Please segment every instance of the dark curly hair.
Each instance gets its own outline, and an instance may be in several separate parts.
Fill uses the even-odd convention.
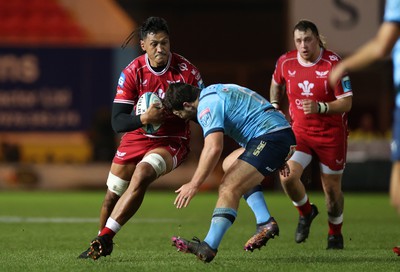
[[[199,95],[201,90],[197,87],[189,84],[183,83],[173,83],[171,84],[170,84],[166,92],[165,99],[164,97],[163,103],[166,108],[171,111],[176,110],[183,110],[183,103],[186,102],[194,102],[197,98]]]

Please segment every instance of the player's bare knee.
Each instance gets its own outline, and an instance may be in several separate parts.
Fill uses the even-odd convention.
[[[286,177],[280,176],[280,181],[283,187],[290,187],[295,186],[295,185],[298,180],[294,177],[296,176],[292,176],[290,175]]]
[[[240,191],[240,188],[236,187],[229,183],[222,183],[219,187],[218,191],[219,197],[225,198],[229,198],[234,197],[240,198],[242,194]]]
[[[110,172],[109,171],[109,175],[107,181],[108,190],[112,192],[118,196],[119,197],[125,192],[128,187],[129,183],[129,181],[124,180],[115,175]]]
[[[106,208],[113,206],[114,206],[116,202],[117,202],[120,197],[120,196],[113,192],[109,190],[108,190],[105,196],[103,203],[103,207]]]
[[[162,156],[158,154],[154,153],[151,153],[143,158],[138,164],[145,162],[146,163],[150,164],[154,170],[157,178],[162,175],[166,172],[166,163]]]

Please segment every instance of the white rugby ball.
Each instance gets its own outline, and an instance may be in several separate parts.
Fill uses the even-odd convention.
[[[151,104],[156,103],[162,104],[161,100],[156,94],[149,92],[145,93],[139,97],[136,108],[136,115],[139,115],[145,113],[150,106]],[[154,133],[160,128],[161,124],[147,124],[142,127],[142,129],[146,131],[145,132],[150,134]]]

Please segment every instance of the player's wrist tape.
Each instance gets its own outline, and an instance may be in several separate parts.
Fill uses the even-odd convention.
[[[318,113],[324,114],[328,112],[329,108],[328,104],[325,102],[319,102],[317,103],[318,107]]]
[[[279,108],[279,102],[277,101],[271,101],[272,106],[275,108]]]

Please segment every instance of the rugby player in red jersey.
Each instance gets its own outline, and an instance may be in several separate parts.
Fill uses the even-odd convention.
[[[153,104],[144,114],[134,116],[132,112],[140,96],[147,92],[156,93],[162,100],[170,83],[179,82],[190,84],[200,88],[204,88],[202,79],[198,69],[183,57],[170,51],[169,29],[166,21],[158,17],[149,17],[142,25],[140,29],[140,46],[145,53],[133,60],[122,72],[120,76],[112,109],[112,126],[116,132],[125,133],[122,137],[111,166],[107,181],[108,189],[101,208],[100,217],[100,231],[97,237],[93,239],[88,249],[77,258],[90,258],[94,259],[111,254],[113,247],[112,238],[127,221],[137,212],[141,205],[148,186],[160,176],[170,172],[181,164],[187,157],[189,150],[190,131],[189,124],[171,113],[166,113],[163,108]],[[162,123],[161,127],[153,134],[148,134],[141,127],[147,124],[158,124]]]
[[[299,220],[295,235],[295,241],[299,243],[304,242],[308,237],[311,223],[318,213],[317,207],[309,201],[305,188],[300,179],[306,166],[310,163],[314,156],[319,162],[322,186],[325,196],[329,225],[327,249],[343,249],[344,245],[342,233],[344,199],[341,187],[342,175],[345,167],[346,159],[348,130],[347,125],[347,114],[350,110],[352,105],[352,91],[349,77],[345,76],[333,89],[328,82],[328,76],[333,67],[339,62],[340,58],[336,53],[326,49],[325,44],[320,35],[316,25],[312,21],[301,20],[294,27],[293,36],[296,49],[283,55],[278,59],[270,87],[270,101],[277,109],[286,92],[289,103],[289,111],[291,122],[297,141],[296,151],[288,162],[291,171],[288,177],[281,176],[281,182],[285,191],[299,211]]]

